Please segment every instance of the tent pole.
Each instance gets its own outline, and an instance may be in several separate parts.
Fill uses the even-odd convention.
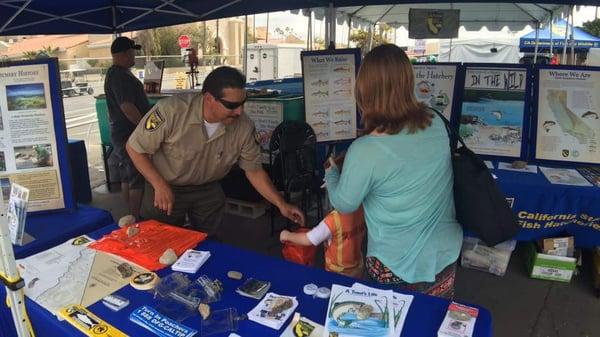
[[[555,56],[553,54],[553,14],[551,11],[550,22],[550,51],[551,57]]]
[[[308,23],[307,42],[307,50],[312,50],[312,43],[313,39],[312,34],[312,28],[313,23],[312,18],[312,11],[310,8],[308,11]]]
[[[571,9],[570,15],[571,17],[571,24],[572,26],[570,34],[571,54],[571,64],[575,65],[576,64],[574,47],[575,43],[574,42],[574,7],[572,4]]]
[[[454,39],[450,38],[449,51],[448,62],[451,62],[452,48],[452,44],[453,40]]]
[[[269,13],[267,13],[266,28],[266,32],[265,43],[268,43],[269,33]]]
[[[569,24],[570,16],[567,16],[567,20],[565,30],[564,43],[562,53],[561,65],[566,63],[567,47],[568,41],[568,36]]]
[[[374,28],[374,24],[373,24],[369,26],[369,34],[368,47],[366,52],[368,52],[372,49],[373,41]]]
[[[536,23],[536,29],[535,40],[534,59],[534,64],[537,64],[538,51],[539,45],[539,31],[540,25],[539,21],[537,22]]]
[[[352,15],[349,15],[348,18],[348,33],[347,48],[350,48],[351,33],[352,25],[351,27],[352,19]]]
[[[330,44],[333,44],[335,47],[336,37],[337,19],[336,14],[336,10],[333,3],[331,2],[329,3],[330,15],[330,25],[329,29],[330,35]]]
[[[248,15],[245,15],[244,21],[245,25],[244,30],[244,48],[243,61],[242,59],[243,65],[243,72],[246,76],[247,72],[247,66],[248,46]]]

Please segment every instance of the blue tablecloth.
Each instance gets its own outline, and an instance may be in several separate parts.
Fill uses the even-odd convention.
[[[497,181],[501,189],[513,204],[512,209],[518,217],[522,228],[517,238],[520,241],[529,241],[547,237],[553,237],[567,234],[575,236],[575,246],[589,248],[600,245],[600,187],[587,187],[551,184],[539,169],[537,174],[496,169],[492,172],[497,176]],[[498,163],[494,163],[497,168]]]
[[[317,322],[324,323],[327,301],[302,294],[303,285],[310,283],[330,287],[334,283],[350,286],[357,280],[318,269],[310,268],[214,242],[208,241],[202,243],[198,249],[211,251],[211,257],[194,277],[204,274],[222,281],[225,289],[221,301],[211,304],[212,310],[235,307],[239,313],[246,313],[259,302],[239,295],[234,291],[242,282],[228,279],[225,274],[230,270],[239,270],[247,277],[272,281],[271,291],[283,295],[297,296],[299,303],[297,312]],[[447,300],[415,293],[415,298],[410,308],[402,336],[437,337],[437,331],[443,319],[449,303]],[[129,299],[130,305],[116,314],[99,302],[89,307],[92,312],[130,336],[148,336],[152,334],[128,320],[128,315],[135,309],[143,305],[155,306],[156,304],[149,293],[134,290],[128,285],[116,293]],[[27,306],[30,318],[38,336],[84,336],[66,322],[59,322],[54,316],[31,301],[27,300]],[[238,334],[244,337],[258,337],[279,336],[283,330],[277,331],[250,321],[246,320],[240,322]],[[479,307],[480,313],[476,323],[474,336],[492,337],[491,315],[486,309]],[[200,330],[200,316],[197,315],[182,322],[195,329]],[[117,228],[114,224],[89,235],[96,238]],[[163,276],[169,273],[171,269],[165,269],[158,274]],[[214,337],[229,335],[223,334]]]

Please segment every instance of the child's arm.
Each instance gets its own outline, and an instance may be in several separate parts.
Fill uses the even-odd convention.
[[[309,246],[311,245],[316,246],[326,240],[331,239],[331,232],[326,224],[322,221],[315,227],[307,233],[295,233],[285,230],[282,231],[280,235],[280,240],[283,244],[283,242],[288,241],[298,245]]]
[[[297,233],[291,232],[287,230],[283,230],[280,234],[280,241],[283,243],[287,242],[291,242],[295,244],[305,246],[309,246],[313,245],[311,241],[309,239],[308,241],[307,233],[303,232],[301,233]]]

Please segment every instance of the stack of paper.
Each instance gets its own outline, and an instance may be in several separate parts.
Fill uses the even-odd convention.
[[[196,273],[199,269],[208,259],[211,255],[209,251],[200,251],[189,249],[184,252],[177,261],[171,266],[172,270],[181,272],[190,273]]]
[[[351,288],[333,284],[325,325],[325,335],[336,334],[340,337],[347,336],[374,336],[399,337],[401,333],[406,316],[413,299],[413,295],[406,295],[387,290],[382,290],[365,286],[356,282]]]
[[[129,316],[129,320],[141,326],[159,336],[164,337],[190,337],[195,335],[197,331],[173,320],[159,313],[151,307],[146,306],[142,306],[133,311]]]
[[[287,320],[294,312],[298,304],[298,303],[295,297],[284,296],[273,293],[268,293],[263,300],[260,301],[257,306],[248,313],[248,319],[277,330],[279,330]]]

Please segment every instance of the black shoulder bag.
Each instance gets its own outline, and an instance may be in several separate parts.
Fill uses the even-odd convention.
[[[492,246],[515,237],[518,233],[520,228],[517,218],[511,209],[504,195],[500,190],[486,165],[481,158],[467,147],[458,133],[451,126],[449,122],[439,111],[432,109],[444,122],[450,139],[450,147],[454,177],[454,196],[457,221],[467,230],[483,240],[487,245]],[[454,139],[458,140],[463,147],[457,148],[453,147]]]

